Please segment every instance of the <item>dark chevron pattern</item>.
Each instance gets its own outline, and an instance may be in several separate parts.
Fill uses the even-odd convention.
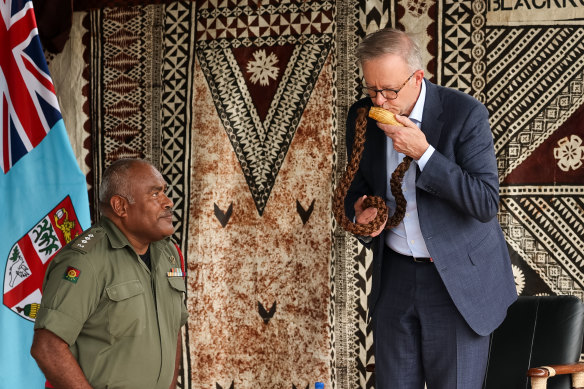
[[[246,85],[239,82],[244,77],[231,49],[199,48],[198,57],[215,100],[215,104],[238,159],[260,216],[267,203],[276,178],[300,120],[301,115],[331,47],[331,37],[326,35],[312,35],[306,37],[303,44],[296,45],[289,61],[281,71],[283,75],[277,92],[270,106],[266,119],[262,121],[260,117]]]

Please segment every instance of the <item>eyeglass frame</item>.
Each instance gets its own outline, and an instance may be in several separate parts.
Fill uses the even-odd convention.
[[[360,88],[362,93],[366,94],[371,98],[375,98],[379,92],[386,100],[393,100],[397,99],[399,93],[403,88],[411,79],[417,71],[416,69],[397,90],[389,88],[379,89],[368,87],[363,84]],[[387,91],[395,93],[395,97],[388,97],[384,94]],[[371,92],[375,92],[375,94],[371,96]]]

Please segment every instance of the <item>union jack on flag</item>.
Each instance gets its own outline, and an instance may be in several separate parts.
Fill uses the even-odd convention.
[[[0,58],[0,167],[5,175],[16,162],[38,145],[54,125],[62,118],[54,88],[48,69],[38,34],[32,1],[20,0],[0,0],[0,47],[2,51]]]

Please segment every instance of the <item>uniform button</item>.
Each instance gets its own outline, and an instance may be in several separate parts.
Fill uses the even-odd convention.
[[[413,240],[411,240],[411,242],[413,245],[415,241]]]

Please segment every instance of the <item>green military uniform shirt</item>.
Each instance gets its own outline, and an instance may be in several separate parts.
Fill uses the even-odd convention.
[[[187,311],[184,302],[185,282],[183,277],[168,274],[171,270],[181,267],[180,257],[170,238],[150,243],[151,271],[135,252],[122,232],[108,219],[103,217],[101,221],[83,233],[58,253],[50,264],[45,276],[42,301],[35,322],[35,329],[47,329],[68,343],[72,352],[93,388],[156,389],[169,389],[174,373],[178,333],[187,319]]]

